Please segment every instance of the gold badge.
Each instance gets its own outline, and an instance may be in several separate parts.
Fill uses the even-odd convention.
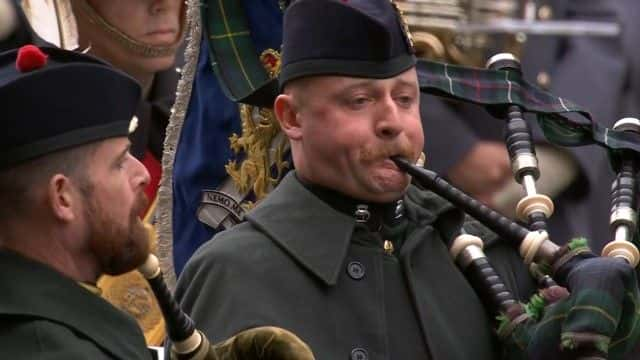
[[[273,49],[266,49],[261,53],[260,58],[261,62],[266,70],[270,78],[272,79],[276,78],[279,74],[281,66],[281,56],[279,52]]]
[[[410,31],[408,23],[404,17],[403,12],[395,1],[391,0],[390,1],[396,12],[398,16],[402,31],[404,36],[406,40],[411,53],[415,53],[415,48],[413,38]]]

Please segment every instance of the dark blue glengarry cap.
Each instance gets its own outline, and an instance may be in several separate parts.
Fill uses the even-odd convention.
[[[92,56],[56,48],[38,48],[32,45],[0,54],[0,120],[4,129],[0,136],[0,169],[4,169],[35,158],[60,150],[112,137],[127,136],[135,127],[134,113],[141,95],[141,89],[135,80]]]
[[[415,59],[413,47],[405,25],[395,4],[388,0],[299,0],[293,2],[285,11],[283,29],[282,67],[279,79],[280,90],[289,81],[303,77],[317,75],[338,75],[369,78],[387,78],[397,75],[415,65]]]

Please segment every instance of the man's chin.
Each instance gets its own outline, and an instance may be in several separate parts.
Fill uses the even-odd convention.
[[[365,194],[363,194],[362,199],[363,200],[379,203],[386,203],[394,201],[399,199],[403,197],[409,185],[408,181],[389,184],[391,183],[378,184]]]
[[[120,275],[136,269],[145,262],[150,253],[150,245],[147,231],[141,223],[133,225],[135,228],[128,238],[127,242],[118,253],[114,255],[108,265],[103,269],[104,273],[114,276]]]
[[[140,249],[135,250],[131,249],[127,254],[122,254],[118,256],[118,258],[112,260],[112,261],[103,271],[106,275],[116,276],[121,275],[127,273],[136,269],[144,263],[149,255],[149,251]]]
[[[409,185],[410,183],[410,177],[405,173],[396,169],[384,169],[383,171],[378,171],[370,177],[371,187],[373,189],[378,193],[382,194],[387,193],[404,193]]]

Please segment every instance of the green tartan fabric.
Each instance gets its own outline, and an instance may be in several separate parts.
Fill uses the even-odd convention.
[[[420,59],[416,65],[421,91],[435,95],[485,106],[490,110],[511,104],[519,105],[526,112],[535,113],[544,135],[550,142],[562,146],[579,146],[597,144],[613,151],[626,149],[640,152],[640,135],[631,133],[611,130],[592,120],[588,111],[570,101],[547,92],[527,82],[518,73],[467,67],[430,61]],[[578,116],[567,117],[570,112]]]
[[[591,354],[595,352],[607,355],[610,360],[622,359],[633,347],[640,335],[640,318],[638,302],[638,293],[626,292],[622,306],[613,306],[607,296],[600,292],[585,291],[546,307],[543,318],[538,322],[530,320],[520,325],[513,331],[508,339],[503,339],[506,359],[554,359],[573,358],[578,354]],[[587,325],[595,329],[588,332],[573,330]],[[614,316],[618,319],[615,324],[610,320]],[[598,303],[604,304],[599,307]]]
[[[201,14],[204,34],[208,40],[211,65],[226,95],[234,101],[270,107],[277,92],[277,83],[269,77],[260,60],[250,34],[250,29],[241,0],[212,0],[201,2]]]
[[[559,278],[566,279],[567,285],[572,291],[571,296],[544,308],[542,319],[538,321],[532,317],[516,326],[510,334],[501,334],[505,345],[505,359],[546,359],[575,358],[579,356],[596,355],[606,357],[613,360],[620,359],[631,350],[640,338],[640,296],[635,273],[631,267],[622,260],[598,257],[575,250],[577,255],[563,266],[556,274]]]

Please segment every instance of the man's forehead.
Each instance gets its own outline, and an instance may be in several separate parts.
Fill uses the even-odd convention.
[[[370,88],[392,86],[399,86],[418,87],[418,82],[415,70],[413,68],[393,77],[380,79],[378,78],[364,78],[340,76],[318,76],[317,79],[321,80],[322,83],[335,88],[346,90],[360,88]]]

